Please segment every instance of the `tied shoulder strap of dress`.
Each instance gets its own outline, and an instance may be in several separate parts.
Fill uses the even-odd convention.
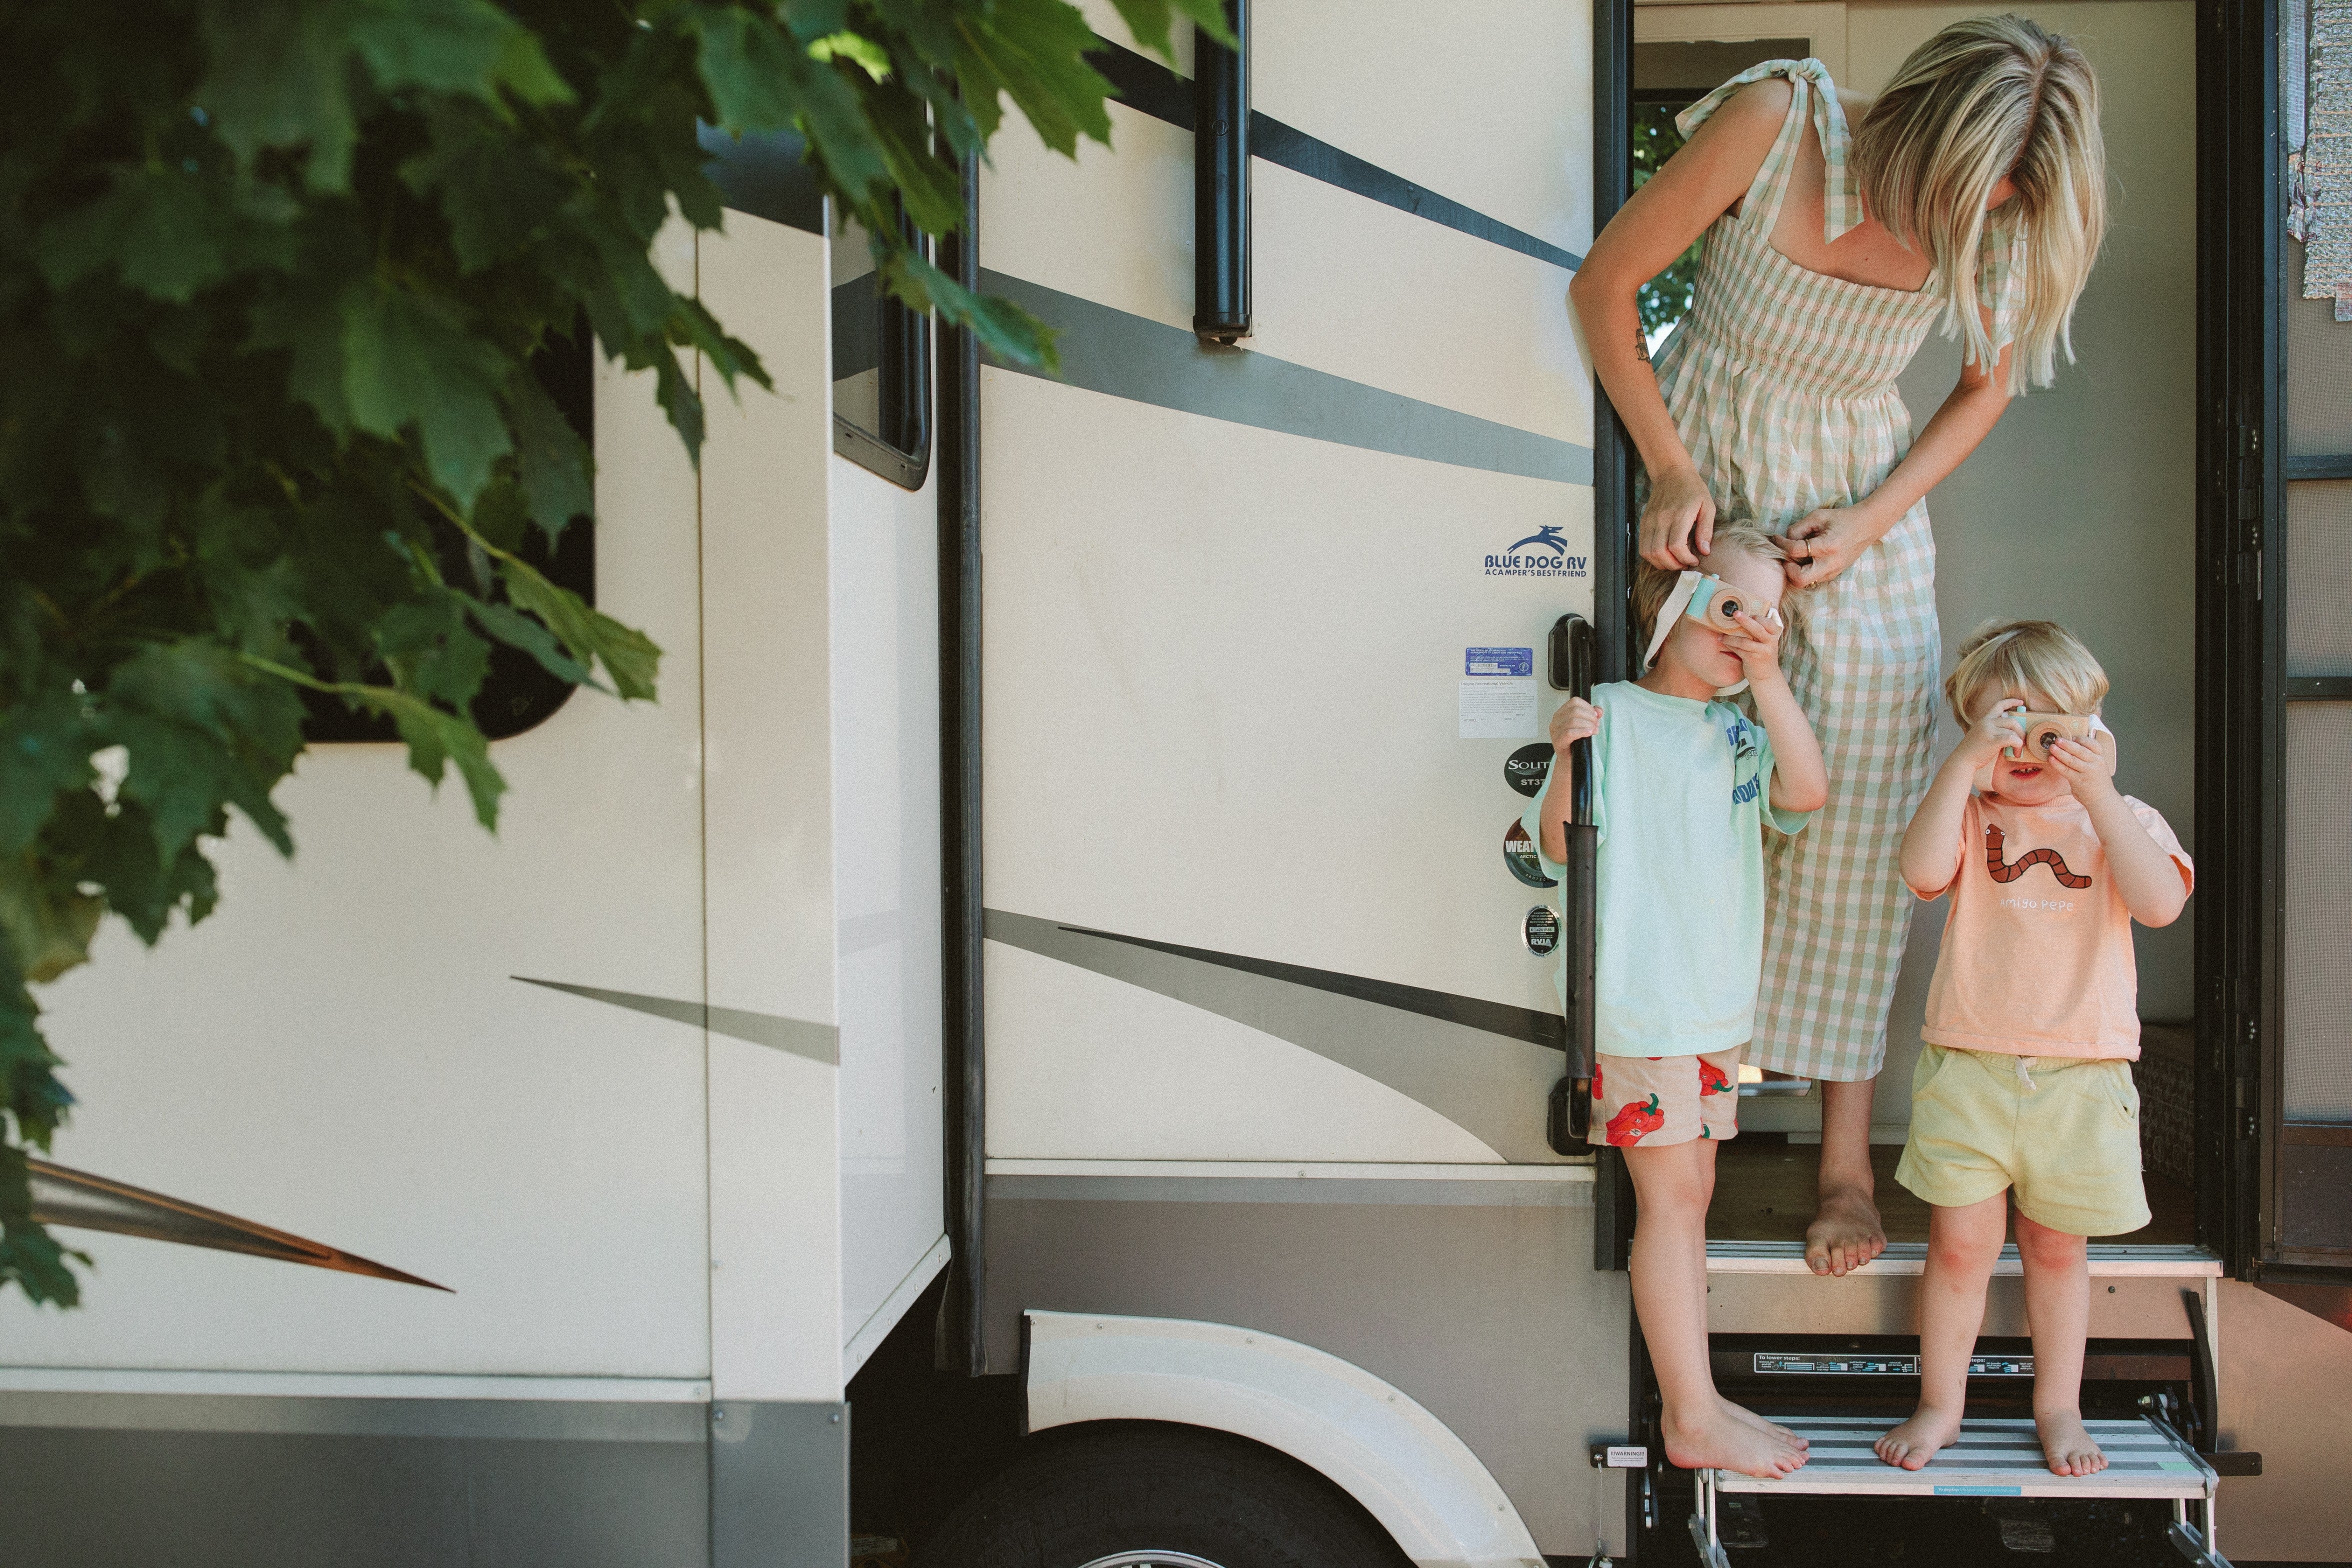
[[[1791,108],[1742,202],[1741,217],[1768,237],[1801,150],[1803,128],[1811,121],[1825,161],[1824,241],[1832,244],[1861,222],[1862,208],[1851,165],[1849,131],[1843,109],[1826,65],[1818,58],[1764,61],[1734,77],[1676,116],[1676,127],[1686,139],[1729,98],[1749,84],[1773,77],[1786,78],[1792,89]]]

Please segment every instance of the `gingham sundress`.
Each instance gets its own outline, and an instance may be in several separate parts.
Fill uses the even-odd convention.
[[[1787,119],[1738,212],[1719,217],[1706,233],[1692,307],[1656,363],[1661,393],[1722,517],[1752,519],[1777,533],[1819,507],[1853,504],[1877,487],[1909,447],[1912,424],[1895,383],[1947,307],[1935,285],[1916,292],[1867,286],[1807,270],[1776,251],[1769,242],[1810,121],[1827,162],[1825,239],[1834,241],[1861,220],[1862,205],[1849,163],[1848,127],[1825,66],[1811,59],[1767,62],[1738,75],[1679,116],[1685,136],[1737,89],[1767,76],[1787,77],[1794,91]],[[1935,544],[1923,501],[1835,579],[1807,593],[1784,637],[1784,668],[1826,753],[1831,799],[1801,835],[1766,835],[1767,935],[1751,1063],[1818,1079],[1873,1079],[1883,1064],[1887,1017],[1908,932],[1912,899],[1897,869],[1901,836],[1928,782],[1941,649],[1934,591]],[[2015,237],[1989,225],[1979,276],[1999,345],[2014,331]]]

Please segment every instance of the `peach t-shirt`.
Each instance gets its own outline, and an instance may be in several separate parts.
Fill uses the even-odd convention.
[[[2069,795],[2042,806],[2021,806],[1972,794],[1965,810],[1957,874],[1946,889],[1913,889],[1927,899],[1948,891],[1950,906],[1927,1001],[1922,1037],[1930,1044],[1975,1051],[2032,1057],[2137,1059],[2139,1054],[2137,974],[2129,913],[2109,874],[2106,858],[2085,808]],[[2193,866],[2157,810],[2126,795],[2126,803],[2151,837],[2177,863],[2185,884],[2193,884]]]

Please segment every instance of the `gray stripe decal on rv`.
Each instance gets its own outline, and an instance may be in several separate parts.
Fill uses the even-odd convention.
[[[1511,1163],[1557,1163],[1545,1137],[1546,1100],[1564,1065],[1559,1052],[1528,1041],[1280,978],[1141,946],[1029,916],[988,909],[982,931],[988,938],[1151,991],[1288,1041],[1396,1089],[1460,1126]]]
[[[1007,299],[1061,331],[1062,381],[1107,395],[1343,446],[1533,479],[1589,486],[1593,482],[1591,448],[1475,416],[1245,349],[1204,348],[1191,331],[998,272],[982,270],[983,289]],[[1044,373],[991,359],[992,367],[1030,374]]]
[[[986,1175],[988,1195],[998,1201],[1118,1201],[1121,1202],[1360,1205],[1494,1207],[1538,1206],[1592,1207],[1592,1184],[1584,1181],[1444,1179],[1007,1174]]]
[[[839,1065],[838,1027],[747,1010],[713,1006],[699,1003],[614,991],[518,975],[511,978],[531,984],[700,1027],[723,1036],[830,1065]]]

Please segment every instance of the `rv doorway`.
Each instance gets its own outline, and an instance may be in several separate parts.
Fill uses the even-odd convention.
[[[2076,361],[2015,405],[1976,454],[1928,498],[1937,547],[1937,598],[1947,655],[1986,619],[2036,616],[2065,623],[2096,652],[2115,683],[2105,713],[2120,736],[2122,787],[2153,805],[2187,837],[2196,812],[2197,240],[2197,67],[2195,0],[2076,0],[2036,7],[2033,19],[2080,42],[2099,73],[2111,184],[2109,240],[2074,319]],[[1675,116],[1720,82],[1765,59],[1816,57],[1848,92],[1873,94],[1916,46],[1969,9],[1892,0],[1849,0],[1843,4],[1632,6],[1631,90],[1625,105],[1629,187],[1636,187],[1682,143]],[[2151,1225],[2110,1245],[2194,1249],[2203,1238],[2198,1225],[2192,906],[2173,928],[2137,932],[2144,1036],[2139,1078]],[[1820,1128],[1819,1090],[1804,1082],[1764,1081],[1750,1069],[1740,1138],[1722,1150],[1710,1238],[1797,1248],[1811,1216]],[[1885,1232],[1898,1251],[1925,1246],[1927,1208],[1892,1180],[1909,1118],[1909,1083],[1944,915],[1941,903],[1919,905],[1895,1002],[1873,1111],[1873,1154]],[[1900,382],[1916,426],[1951,389],[1959,366],[1958,346],[1936,333]],[[1643,321],[1657,353],[1688,310],[1696,246],[1643,290]],[[1631,494],[1621,499],[1617,539],[1631,539]],[[1958,737],[1943,715],[1937,753]]]

